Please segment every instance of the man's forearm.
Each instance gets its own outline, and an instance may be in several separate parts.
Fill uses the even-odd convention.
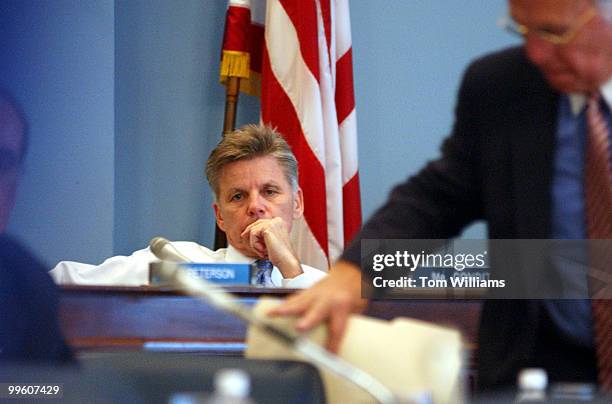
[[[283,261],[278,263],[277,266],[281,273],[284,279],[292,279],[302,274],[303,272],[300,262],[295,256],[289,256],[285,258],[284,257]]]

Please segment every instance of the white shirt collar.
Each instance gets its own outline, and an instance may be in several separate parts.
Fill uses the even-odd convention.
[[[244,255],[231,245],[228,245],[227,249],[226,250],[226,257],[225,261],[227,262],[234,263],[251,263],[257,259],[257,258],[248,257]]]
[[[584,107],[587,101],[587,98],[584,94],[574,93],[569,94],[569,99],[572,113],[576,116],[580,114]],[[600,87],[600,91],[604,100],[607,104],[610,109],[612,109],[612,78],[611,78]]]

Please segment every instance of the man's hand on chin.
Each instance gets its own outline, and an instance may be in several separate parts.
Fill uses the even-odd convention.
[[[330,270],[329,275],[317,283],[311,288],[292,295],[279,306],[271,310],[268,314],[272,316],[296,316],[300,317],[295,327],[301,332],[309,330],[324,322],[328,324],[328,339],[326,345],[330,351],[337,353],[345,330],[348,318],[351,313],[361,312],[366,307],[367,301],[361,298],[361,274],[358,267],[348,261],[338,261]]]
[[[296,255],[291,244],[289,233],[289,228],[282,218],[277,217],[270,219],[260,219],[246,227],[241,236],[245,241],[257,254],[261,258],[268,258],[280,271],[285,279],[291,279],[303,273],[299,260]]]

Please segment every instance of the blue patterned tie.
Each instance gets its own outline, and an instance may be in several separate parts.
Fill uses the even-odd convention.
[[[272,287],[274,286],[272,282],[271,276],[272,268],[273,270],[273,265],[271,261],[267,259],[260,259],[255,261],[255,265],[258,271],[255,274],[255,284],[258,285],[268,287]]]

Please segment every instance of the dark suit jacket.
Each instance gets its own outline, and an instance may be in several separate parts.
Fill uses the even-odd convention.
[[[58,293],[54,284],[43,265],[28,252],[23,246],[6,236],[0,236],[0,362],[15,361],[46,362],[66,362],[71,360],[72,356],[62,337],[58,322]]]
[[[387,202],[364,226],[361,232],[342,257],[359,265],[360,255],[360,238],[443,239],[456,236],[467,225],[476,220],[486,220],[490,239],[537,239],[550,237],[551,221],[551,191],[559,94],[552,90],[537,69],[527,59],[522,48],[513,48],[486,56],[472,63],[466,71],[460,88],[452,134],[443,142],[441,158],[429,163],[416,175],[394,188]],[[484,304],[481,321],[479,348],[479,383],[486,387],[502,384],[514,384],[517,370],[533,363],[542,317],[541,301],[525,301],[489,300]],[[519,284],[527,278],[518,268],[509,281]]]

